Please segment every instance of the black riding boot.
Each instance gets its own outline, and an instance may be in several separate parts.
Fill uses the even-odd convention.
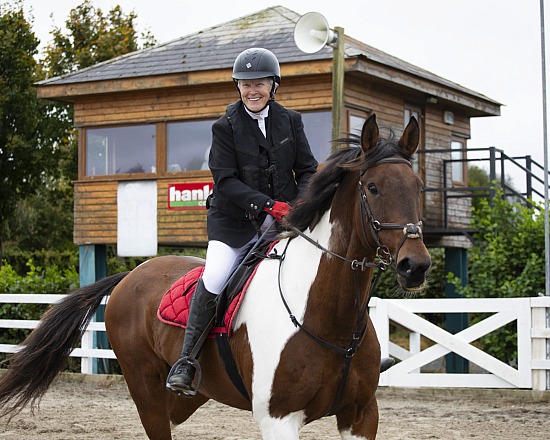
[[[192,388],[192,384],[198,364],[196,360],[189,357],[198,341],[215,314],[216,308],[215,302],[217,295],[213,294],[206,289],[201,277],[200,278],[191,302],[181,355],[180,359],[173,365],[169,373],[166,383],[167,389],[179,395],[191,397],[195,395],[197,390]]]
[[[391,358],[381,358],[380,365],[380,372],[383,373],[395,364],[395,360],[394,359],[390,357]]]

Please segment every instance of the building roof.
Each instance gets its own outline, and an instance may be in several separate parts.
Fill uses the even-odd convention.
[[[328,46],[313,54],[307,54],[300,51],[294,41],[294,28],[301,15],[287,8],[280,6],[274,6],[179,38],[168,42],[134,52],[70,73],[38,82],[37,86],[66,85],[88,82],[116,80],[151,76],[175,74],[231,68],[237,53],[249,47],[265,47],[272,51],[278,58],[281,64],[288,63],[331,59],[334,51]],[[499,103],[483,95],[354,39],[346,35],[345,48],[345,57],[362,59],[403,72],[499,106]]]

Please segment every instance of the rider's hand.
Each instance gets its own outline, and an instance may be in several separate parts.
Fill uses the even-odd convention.
[[[264,208],[264,211],[273,216],[277,222],[281,222],[282,218],[286,217],[290,211],[291,207],[288,203],[284,202],[276,201],[269,201]]]

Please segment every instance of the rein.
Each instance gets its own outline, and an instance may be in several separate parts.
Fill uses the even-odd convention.
[[[278,281],[279,294],[293,324],[321,345],[344,356],[344,368],[333,403],[327,415],[333,414],[339,404],[344,391],[352,359],[365,337],[368,329],[368,320],[364,320],[368,312],[368,306],[383,271],[389,266],[395,267],[399,251],[407,239],[422,238],[421,222],[404,224],[388,223],[382,223],[375,219],[370,208],[363,185],[359,178],[359,198],[361,210],[361,216],[362,232],[367,244],[376,249],[375,257],[373,262],[369,262],[366,257],[361,260],[347,258],[326,248],[292,225],[288,225],[289,229],[325,253],[348,263],[353,271],[354,279],[354,287],[356,310],[356,326],[351,340],[345,348],[340,347],[325,340],[304,327],[293,314],[284,296],[281,285],[282,264],[291,239],[288,240],[282,254],[277,256],[276,249],[274,254],[267,255],[268,258],[279,260]],[[403,236],[396,250],[394,258],[387,246],[383,245],[378,234],[382,229],[403,229]],[[368,269],[379,269],[372,280],[366,302],[361,306],[360,301],[359,278],[358,270],[364,271]],[[394,163],[404,163],[412,166],[409,160],[402,158],[384,158],[360,172],[361,177],[368,169],[381,164]],[[375,246],[371,246],[367,235],[365,221],[370,228],[371,235],[375,242]]]

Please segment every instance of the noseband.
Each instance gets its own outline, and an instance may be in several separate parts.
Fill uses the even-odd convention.
[[[382,264],[394,266],[398,259],[398,254],[401,248],[407,239],[423,239],[422,230],[422,220],[415,223],[397,224],[399,223],[384,223],[375,219],[369,204],[365,190],[362,182],[359,178],[359,196],[361,211],[362,232],[366,243],[373,248],[376,248],[376,256]],[[403,229],[403,236],[393,256],[386,245],[382,244],[379,234],[382,229],[391,230]],[[368,170],[382,164],[395,163],[400,163],[405,164],[412,168],[411,162],[404,158],[385,158],[368,167],[361,171],[360,177]],[[366,231],[367,224],[370,229],[371,235],[375,242],[374,246],[371,244]]]

